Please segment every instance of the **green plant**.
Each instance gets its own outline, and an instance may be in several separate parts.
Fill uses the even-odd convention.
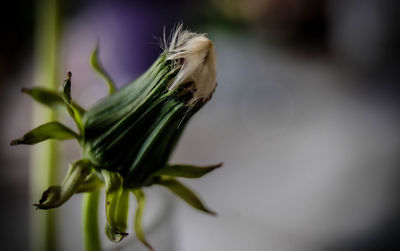
[[[163,52],[149,69],[136,80],[117,92],[113,82],[98,59],[98,47],[91,54],[90,61],[96,72],[106,80],[110,95],[100,101],[87,111],[71,99],[71,83],[72,73],[68,74],[58,93],[42,88],[23,89],[22,91],[41,103],[55,109],[63,105],[75,122],[78,133],[57,121],[52,121],[33,129],[21,137],[12,141],[10,145],[25,144],[35,144],[48,139],[55,139],[59,140],[76,139],[82,148],[83,158],[71,164],[68,172],[61,185],[49,187],[35,206],[39,209],[52,209],[60,206],[76,193],[86,193],[84,204],[84,225],[87,250],[98,250],[100,246],[97,234],[97,210],[98,192],[104,185],[106,189],[106,234],[111,241],[120,242],[126,235],[130,191],[134,194],[138,203],[134,226],[137,237],[143,244],[152,249],[144,235],[141,222],[145,201],[144,187],[154,185],[162,185],[192,206],[197,209],[210,214],[216,214],[203,204],[196,194],[176,179],[180,177],[189,178],[198,178],[221,166],[221,164],[203,167],[188,165],[169,165],[168,160],[178,140],[190,118],[210,99],[216,86],[215,54],[213,43],[203,34],[196,34],[183,29],[181,24],[172,35],[168,44],[164,36]]]

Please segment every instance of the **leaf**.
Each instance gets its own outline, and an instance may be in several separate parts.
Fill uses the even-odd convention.
[[[142,224],[143,212],[145,204],[145,196],[144,192],[140,189],[134,189],[133,192],[136,198],[137,202],[137,207],[135,217],[134,227],[136,235],[139,241],[140,241],[147,247],[151,250],[155,250],[153,248],[148,242],[143,231]]]
[[[62,98],[55,92],[51,90],[45,88],[39,87],[36,87],[32,88],[22,88],[21,91],[26,94],[32,97],[32,98],[40,103],[49,107],[56,110],[61,110],[61,108],[65,109],[65,104]],[[85,110],[80,106],[76,103],[72,102],[73,105],[81,115],[84,114]]]
[[[91,52],[90,57],[90,63],[94,71],[101,77],[105,80],[109,90],[109,94],[115,92],[116,88],[114,83],[112,79],[108,73],[106,71],[102,65],[99,58],[99,48],[97,43],[95,49]]]
[[[64,107],[64,103],[61,97],[56,93],[50,90],[48,90],[44,88],[38,87],[37,87],[29,89],[30,88],[22,88],[21,91],[22,92],[29,95],[34,99],[40,103],[54,109],[59,109],[60,107]]]
[[[61,97],[66,105],[67,110],[71,117],[73,118],[81,133],[82,135],[83,133],[83,125],[82,120],[81,118],[83,114],[82,115],[76,107],[75,107],[71,97],[71,79],[72,75],[71,72],[68,72],[67,77],[64,82],[60,87],[59,89],[59,93]]]
[[[160,185],[164,186],[167,188],[176,195],[185,201],[190,205],[195,208],[201,211],[208,213],[212,215],[216,215],[216,213],[207,208],[201,201],[197,195],[187,187],[177,180],[173,178],[164,176],[161,176],[159,180],[155,183],[157,183]]]
[[[54,121],[42,125],[35,128],[30,131],[24,135],[20,138],[12,140],[10,145],[14,145],[25,144],[30,145],[34,144],[50,139],[65,140],[75,138],[80,141],[80,136],[72,130],[64,125],[56,121]]]
[[[43,194],[38,204],[33,204],[39,209],[48,209],[55,208],[60,206],[64,203],[75,193],[76,193],[80,186],[86,179],[88,175],[92,172],[93,167],[90,161],[84,159],[76,162],[70,165],[70,168],[61,186],[50,186]]]
[[[103,169],[102,172],[106,186],[106,214],[107,222],[105,231],[107,236],[111,241],[115,242],[119,242],[129,234],[124,231],[126,231],[128,218],[129,200],[129,191],[124,189],[122,185],[122,178],[119,173],[110,171]]]
[[[156,176],[165,175],[174,177],[193,178],[198,178],[216,169],[217,168],[222,166],[222,162],[214,165],[202,167],[190,165],[168,165],[158,170],[153,174]]]

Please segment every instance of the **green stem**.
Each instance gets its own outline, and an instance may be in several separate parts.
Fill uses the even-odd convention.
[[[84,193],[83,204],[83,227],[84,235],[85,251],[97,251],[101,250],[101,245],[99,236],[98,219],[98,213],[99,195],[100,195],[99,191],[94,191],[96,192]]]
[[[37,3],[36,9],[35,44],[34,66],[35,64],[35,84],[51,89],[56,90],[58,85],[58,56],[59,50],[58,46],[59,42],[59,0],[42,0]],[[57,184],[57,173],[59,154],[57,144],[53,141],[48,141],[32,148],[31,159],[31,197],[34,203],[40,198],[42,192],[50,186]],[[56,241],[57,234],[55,210],[49,211],[35,211],[31,219],[31,246],[33,251],[49,251],[58,249]],[[34,126],[46,122],[56,120],[56,114],[52,111],[39,105],[33,105],[33,122]]]

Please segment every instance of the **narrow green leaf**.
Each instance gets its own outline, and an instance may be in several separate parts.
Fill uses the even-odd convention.
[[[65,104],[62,98],[55,92],[51,90],[45,88],[39,87],[36,87],[32,88],[22,88],[21,91],[22,92],[30,96],[35,100],[40,103],[49,107],[56,110],[65,110]],[[81,115],[85,112],[84,108],[73,102],[72,103],[73,105]]]
[[[163,176],[161,176],[159,180],[155,183],[157,183],[160,185],[164,186],[167,188],[176,195],[185,201],[190,205],[195,208],[201,211],[208,213],[212,215],[216,215],[216,213],[207,208],[201,201],[197,195],[190,189],[177,180],[171,177]]]
[[[80,136],[72,130],[64,125],[56,121],[54,121],[42,125],[33,129],[24,135],[20,138],[12,140],[10,144],[11,145],[25,144],[30,145],[34,144],[50,139],[64,140],[76,138],[78,140],[80,140]]]
[[[59,89],[59,93],[65,104],[68,112],[72,118],[73,118],[81,133],[82,135],[83,133],[83,127],[82,118],[81,120],[82,115],[76,107],[75,107],[71,97],[71,79],[72,75],[71,72],[68,72],[67,77],[64,82],[60,87]]]
[[[165,175],[174,177],[193,178],[198,178],[216,169],[217,168],[222,166],[222,162],[217,164],[203,167],[190,165],[168,165],[160,169],[154,173],[154,177],[155,176]]]
[[[55,208],[60,206],[64,203],[75,193],[76,193],[82,183],[86,180],[88,175],[92,172],[93,167],[89,160],[82,159],[70,165],[70,168],[61,186],[51,186],[43,193],[42,197],[37,204],[33,204],[39,209],[48,209]]]
[[[96,173],[93,173],[89,175],[86,181],[82,184],[81,185],[78,190],[77,193],[93,192],[97,191],[103,187],[104,186],[104,182],[100,179]]]
[[[26,88],[22,88],[21,91],[22,92],[28,95],[29,95],[35,100],[42,104],[54,109],[59,109],[62,107],[64,107],[64,103],[62,99],[57,93],[47,89],[39,87],[35,87],[37,88],[30,88],[32,89]]]
[[[110,94],[114,92],[115,92],[116,88],[114,83],[111,77],[110,76],[106,71],[102,65],[99,58],[99,48],[97,43],[95,49],[91,52],[90,57],[90,63],[95,72],[101,77],[105,80],[108,87],[109,91]]]
[[[146,239],[142,226],[143,211],[145,206],[145,196],[144,192],[140,189],[135,189],[134,188],[133,193],[136,198],[137,202],[137,207],[135,217],[134,227],[136,235],[139,241],[140,241],[147,247],[151,250],[155,250],[153,248]]]
[[[124,231],[126,231],[128,218],[129,200],[129,190],[123,189],[122,182],[122,178],[119,173],[106,170],[102,169],[102,173],[106,186],[106,214],[107,222],[105,231],[107,236],[111,241],[115,242],[119,242],[129,234]]]

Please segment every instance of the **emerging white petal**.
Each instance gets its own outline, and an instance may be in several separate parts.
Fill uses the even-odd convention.
[[[167,60],[175,60],[179,65],[180,69],[172,84],[169,86],[169,90],[173,90],[182,85],[188,83],[192,83],[190,89],[193,94],[193,98],[189,101],[189,105],[198,102],[206,102],[211,96],[216,86],[216,56],[213,43],[207,38],[205,34],[197,34],[183,29],[182,25],[179,25],[171,36],[171,38],[168,46],[164,37],[164,49],[168,55]]]

